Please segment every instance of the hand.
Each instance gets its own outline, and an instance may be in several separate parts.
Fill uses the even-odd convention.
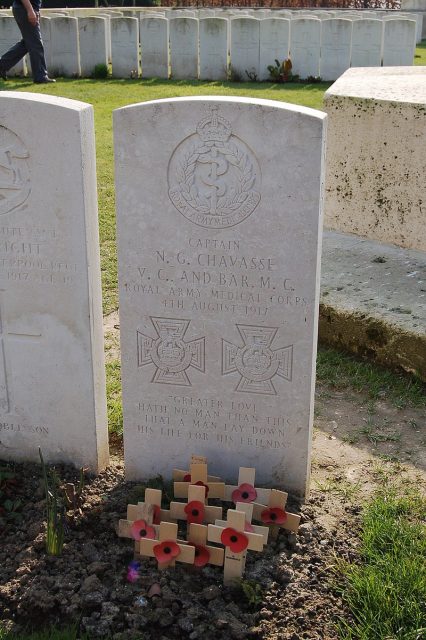
[[[32,11],[28,11],[27,15],[29,23],[33,26],[36,26],[38,23],[38,15],[33,11],[35,10],[30,10]]]

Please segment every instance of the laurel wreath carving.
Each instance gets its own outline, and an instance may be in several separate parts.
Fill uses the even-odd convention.
[[[253,187],[256,177],[253,173],[253,166],[247,154],[243,153],[235,144],[230,142],[226,146],[219,143],[209,143],[199,146],[194,145],[185,155],[176,172],[177,183],[183,197],[191,207],[201,213],[207,214],[211,213],[208,199],[200,195],[195,184],[195,172],[197,163],[200,156],[211,151],[213,145],[223,155],[228,162],[239,170],[240,176],[228,193],[218,199],[215,214],[222,216],[228,214],[240,208],[248,196]]]

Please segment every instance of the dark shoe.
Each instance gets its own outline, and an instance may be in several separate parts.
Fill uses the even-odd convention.
[[[56,81],[56,80],[49,77],[46,77],[41,80],[35,81],[33,81],[37,84],[51,83],[55,83]]]
[[[0,78],[2,78],[5,82],[7,79],[7,75],[6,71],[4,71],[0,66]]]

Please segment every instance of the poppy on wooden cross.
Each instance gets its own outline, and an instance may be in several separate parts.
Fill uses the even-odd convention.
[[[189,524],[194,523],[198,524],[209,523],[214,523],[215,520],[222,517],[222,507],[210,506],[206,505],[205,490],[205,486],[192,485],[188,486],[187,503],[179,502],[170,502],[170,511],[171,517],[177,520],[186,520]]]
[[[177,524],[166,522],[162,522],[159,526],[159,540],[153,540],[145,538],[138,541],[139,551],[140,557],[156,557],[159,569],[164,569],[175,566],[176,561],[194,565],[195,555],[195,548],[183,541],[177,540],[178,528]]]
[[[188,489],[190,485],[196,485],[206,487],[206,499],[213,498],[218,498],[223,499],[225,490],[225,484],[222,482],[212,482],[208,480],[207,467],[207,463],[192,463],[190,466],[190,477],[185,481],[174,481],[174,494],[176,498],[187,498],[188,494]]]
[[[245,526],[244,533],[255,533],[263,536],[264,541],[264,545],[266,545],[268,541],[269,531],[269,527],[265,526],[252,525],[253,511],[253,503],[236,503],[236,510],[244,512],[246,516],[245,522]],[[218,520],[214,523],[219,526],[226,526],[226,521]]]
[[[259,488],[255,488],[255,469],[253,468],[239,467],[238,485],[225,485],[225,495],[224,500],[236,503],[239,502],[245,502],[249,503],[254,502],[258,502],[263,503],[269,500],[271,489]]]
[[[223,526],[208,524],[208,540],[212,542],[224,544],[225,548],[224,573],[224,584],[229,584],[236,579],[241,578],[244,572],[247,554],[247,550],[258,551],[262,551],[264,547],[264,536],[256,533],[252,533],[245,531],[246,519],[246,512],[228,509],[227,518]]]
[[[195,554],[194,565],[200,567],[210,564],[218,566],[222,566],[224,561],[224,549],[220,547],[215,547],[207,545],[208,526],[199,524],[190,524],[188,528],[188,536],[187,534],[188,543],[195,547]]]
[[[282,491],[272,489],[268,500],[266,504],[261,504],[257,502],[253,503],[253,519],[262,523],[270,527],[270,533],[272,538],[276,538],[281,528],[294,532],[298,529],[300,521],[300,516],[286,511],[285,508],[288,494]]]
[[[155,525],[159,525],[161,521],[169,521],[174,522],[170,515],[170,511],[161,509],[162,494],[161,490],[147,488],[145,491],[145,501],[137,504],[129,504],[127,507],[127,520],[120,519],[118,526],[118,535],[121,537],[132,538],[136,540],[140,539],[135,535],[138,525],[133,526],[135,522],[143,521],[148,527],[153,527],[158,535],[158,531]],[[138,547],[135,543],[135,554],[138,554]],[[144,531],[142,524],[138,532]],[[147,537],[146,535],[141,537]]]

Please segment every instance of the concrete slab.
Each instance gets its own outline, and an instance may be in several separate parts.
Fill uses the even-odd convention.
[[[365,356],[387,366],[397,367],[414,373],[426,381],[426,252],[403,248],[334,231],[324,231],[323,243],[319,335],[321,342]]]

